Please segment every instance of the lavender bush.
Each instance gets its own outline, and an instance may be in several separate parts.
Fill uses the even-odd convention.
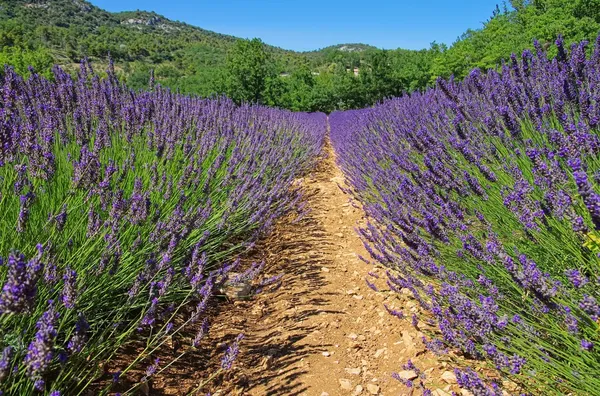
[[[142,363],[155,361],[147,377],[159,372],[168,362],[156,362],[151,354],[174,333],[195,322],[202,323],[192,349],[208,330],[205,311],[212,296],[238,262],[234,257],[245,250],[283,214],[296,207],[301,192],[292,182],[312,166],[320,151],[325,133],[324,114],[299,114],[252,105],[237,106],[225,99],[209,100],[179,95],[151,83],[148,92],[132,92],[118,82],[111,66],[105,79],[99,78],[85,61],[76,79],[55,67],[53,83],[34,73],[25,81],[7,66],[1,78],[0,137],[0,390],[6,394],[77,393],[89,387],[93,380],[103,375],[103,368],[131,339],[143,337],[146,347],[116,378]],[[227,367],[235,354],[228,352]]]
[[[387,275],[391,290],[409,289],[430,315],[421,321],[422,330],[433,324],[425,343],[434,351],[458,350],[470,358],[485,360],[498,375],[486,383],[472,370],[456,370],[460,385],[480,395],[502,394],[499,387],[513,381],[532,394],[598,394],[600,387],[600,304],[600,194],[600,38],[592,52],[585,41],[566,50],[560,37],[557,41],[558,55],[550,60],[536,41],[534,54],[526,49],[520,57],[514,56],[497,71],[473,70],[464,81],[439,81],[435,89],[387,101],[371,109],[334,113],[330,118],[332,139],[339,163],[350,182],[352,192],[363,203],[370,222],[360,233],[373,259],[392,269]]]

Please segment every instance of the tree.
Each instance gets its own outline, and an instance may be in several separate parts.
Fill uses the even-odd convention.
[[[259,39],[255,39],[251,40],[238,40],[229,52],[226,62],[227,80],[226,85],[228,94],[234,101],[239,102],[245,101],[258,103],[262,103],[264,99],[267,87],[271,86],[268,81],[276,76],[270,57],[265,50],[263,42]]]

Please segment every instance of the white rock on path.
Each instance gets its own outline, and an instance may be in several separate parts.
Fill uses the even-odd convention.
[[[379,389],[380,389],[378,385],[372,384],[367,384],[367,390],[368,390],[370,394],[375,395],[379,394]]]
[[[399,378],[406,380],[412,380],[418,377],[417,373],[415,371],[411,370],[405,370],[397,372]]]
[[[457,380],[456,376],[453,372],[449,371],[446,371],[439,377],[447,383],[452,384],[457,383]]]
[[[377,358],[381,356],[382,354],[386,352],[387,348],[381,348],[383,349],[378,349],[374,355],[375,358]]]
[[[353,388],[351,381],[347,379],[339,379],[339,381],[341,389],[348,390],[352,390]]]

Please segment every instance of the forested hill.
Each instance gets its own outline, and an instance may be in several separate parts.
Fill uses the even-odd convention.
[[[111,13],[101,9],[84,0],[1,0],[0,5],[0,45],[4,52],[17,48],[30,52],[36,52],[31,58],[39,58],[34,64],[43,70],[49,57],[60,64],[78,63],[84,56],[96,61],[106,61],[109,54],[117,64],[124,67],[124,72],[135,80],[137,70],[147,78],[148,74],[147,66],[160,66],[160,72],[164,77],[195,74],[190,68],[207,71],[207,75],[224,64],[227,52],[238,38],[206,30],[183,23],[172,21],[153,12],[138,11]],[[295,56],[293,52],[266,46],[270,52],[278,54],[282,58]]]
[[[78,63],[84,56],[90,58],[97,69],[103,70],[109,56],[115,61],[117,73],[131,88],[138,89],[146,87],[150,70],[154,70],[156,78],[161,84],[183,92],[205,96],[224,93],[237,100],[251,100],[295,110],[328,111],[368,106],[388,96],[396,96],[432,85],[438,77],[463,77],[474,67],[485,69],[497,67],[513,53],[531,47],[535,37],[545,46],[563,34],[567,43],[595,37],[600,29],[600,0],[511,0],[510,5],[490,10],[491,17],[478,29],[469,29],[450,46],[434,43],[428,48],[417,51],[404,49],[382,50],[366,44],[340,44],[314,51],[299,53],[256,42],[241,41],[235,37],[206,30],[180,22],[172,21],[153,12],[137,11],[110,13],[84,0],[0,0],[0,63],[11,64],[20,74],[27,74],[29,65],[50,77],[52,65],[56,63],[75,71]]]

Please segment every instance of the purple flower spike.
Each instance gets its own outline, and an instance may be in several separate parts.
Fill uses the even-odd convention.
[[[10,372],[11,361],[14,351],[12,347],[9,346],[4,348],[0,357],[0,383],[2,383],[8,376]]]
[[[582,339],[581,342],[581,347],[583,350],[590,351],[593,349],[594,345],[593,343],[585,339]]]
[[[64,284],[63,290],[61,295],[61,299],[65,307],[72,310],[75,306],[76,292],[77,272],[67,267],[63,276]]]
[[[44,383],[42,378],[49,367],[53,357],[53,348],[55,339],[57,335],[56,324],[59,316],[52,301],[49,302],[50,307],[40,318],[36,325],[37,331],[33,340],[30,344],[24,362],[26,369],[26,373],[29,378],[36,383],[36,388],[40,389]]]
[[[239,353],[239,342],[244,338],[244,334],[239,334],[231,345],[227,349],[224,356],[221,361],[221,367],[226,370],[230,370],[232,366]]]
[[[392,309],[387,306],[387,304],[384,304],[384,306],[386,310],[389,314],[394,316],[400,319],[403,319],[404,317],[404,316],[403,312],[398,310]]]
[[[566,271],[565,272],[565,273],[568,278],[571,282],[576,288],[580,288],[584,286],[589,281],[587,277],[580,273],[580,271],[576,269],[571,269]]]
[[[0,313],[20,313],[29,311],[33,306],[37,292],[37,283],[41,275],[42,265],[39,261],[39,256],[26,263],[24,255],[17,252],[10,253],[7,263],[8,272],[4,286],[0,295]]]
[[[83,314],[79,313],[78,318],[75,326],[75,330],[72,336],[67,345],[67,349],[72,353],[78,353],[84,348],[89,336],[88,333],[89,329],[89,325],[85,318]]]

